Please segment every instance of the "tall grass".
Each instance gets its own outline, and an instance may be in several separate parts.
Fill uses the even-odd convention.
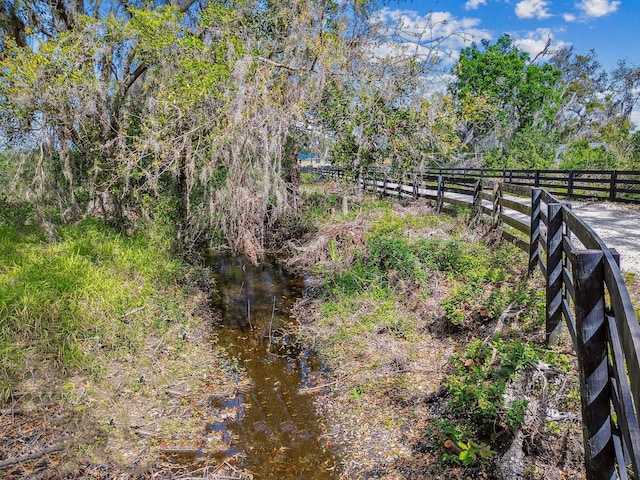
[[[61,228],[59,242],[47,243],[39,229],[4,222],[0,227],[0,400],[5,400],[30,376],[47,370],[60,373],[80,370],[97,373],[100,369],[100,358],[131,353],[140,348],[149,334],[164,329],[181,315],[166,300],[172,291],[171,287],[181,270],[181,264],[170,256],[167,245],[142,234],[128,239],[95,220],[86,220],[78,224]]]

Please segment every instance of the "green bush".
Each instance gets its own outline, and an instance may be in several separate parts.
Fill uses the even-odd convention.
[[[367,244],[369,259],[369,264],[380,271],[385,273],[395,271],[403,278],[417,280],[424,280],[426,277],[425,267],[415,253],[411,245],[404,239],[396,237],[386,236],[374,236],[369,239]]]
[[[445,386],[450,396],[447,406],[448,412],[456,417],[469,421],[477,427],[478,431],[486,435],[490,435],[497,424],[504,424],[515,430],[524,419],[524,410],[526,403],[516,402],[510,406],[504,404],[504,394],[507,383],[512,380],[526,363],[533,363],[539,360],[541,354],[536,347],[518,340],[505,341],[495,338],[491,343],[476,340],[472,341],[463,352],[453,357],[454,373],[446,379]]]

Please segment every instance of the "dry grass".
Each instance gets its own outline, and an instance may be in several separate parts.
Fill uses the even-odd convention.
[[[530,325],[521,326],[523,312],[517,308],[500,319],[483,319],[474,302],[470,302],[463,328],[451,329],[443,320],[444,314],[441,302],[458,282],[445,273],[432,269],[421,281],[393,273],[378,282],[374,281],[360,293],[338,298],[327,295],[321,286],[316,294],[299,301],[293,312],[301,324],[300,336],[318,351],[329,370],[318,383],[327,387],[315,390],[317,409],[327,423],[326,441],[338,451],[343,470],[340,478],[433,479],[497,478],[492,470],[440,465],[441,458],[432,443],[439,441],[430,433],[444,412],[446,396],[441,384],[452,371],[451,356],[462,351],[472,338],[488,339],[497,334],[543,337],[542,332],[532,331]],[[465,244],[475,244],[481,237],[493,243],[491,232],[467,229],[465,216],[435,216],[430,204],[416,203],[369,209],[356,207],[348,216],[335,211],[303,245],[297,247],[289,265],[299,271],[316,274],[317,285],[353,268],[362,255],[373,230],[399,227],[405,240],[437,239],[446,242],[454,238]],[[552,433],[545,426],[544,419],[535,431],[524,430],[528,449],[527,479],[581,478],[580,429],[574,417],[555,423]],[[523,374],[523,383],[511,387],[513,397],[540,398],[544,383],[552,385],[553,397],[544,404],[563,412],[576,406],[574,399],[566,403],[567,393],[575,390],[574,369],[568,373],[555,371],[541,376],[533,371]],[[511,261],[514,278],[518,278],[517,261]],[[529,420],[534,423],[542,417],[532,414]],[[487,296],[493,287],[487,286],[481,296]]]
[[[215,397],[230,396],[248,386],[245,379],[219,350],[208,332],[211,320],[205,296],[201,293],[190,297],[185,313],[190,317],[188,324],[171,328],[161,337],[150,337],[143,351],[138,355],[128,355],[107,365],[105,375],[98,378],[78,373],[69,378],[62,391],[45,398],[46,385],[25,385],[25,389],[0,416],[0,430],[6,441],[0,453],[3,459],[17,458],[56,445],[62,446],[61,451],[47,455],[38,461],[22,462],[2,470],[3,478],[96,478],[123,479],[142,478],[183,479],[249,479],[249,475],[236,470],[226,461],[216,460],[216,455],[230,448],[219,432],[209,432],[206,425],[220,421],[234,413],[213,408],[211,400]],[[182,459],[166,452],[178,450],[186,452]],[[189,456],[188,452],[198,452],[198,457]]]
[[[312,241],[300,247],[294,246],[295,254],[286,261],[287,267],[293,271],[324,271],[328,273],[334,273],[344,271],[353,265],[353,254],[365,246],[365,235],[368,231],[370,224],[364,217],[358,216],[353,220],[335,224],[327,223],[322,225]]]

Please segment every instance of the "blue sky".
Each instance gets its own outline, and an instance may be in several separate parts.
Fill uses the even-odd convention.
[[[603,69],[609,72],[615,68],[619,60],[626,60],[630,66],[640,67],[640,0],[412,0],[398,1],[391,0],[378,14],[385,23],[398,27],[389,31],[394,33],[392,40],[376,47],[376,56],[396,55],[400,47],[404,52],[410,44],[410,52],[426,59],[440,57],[440,77],[444,83],[434,82],[435,76],[426,84],[426,90],[439,90],[451,78],[449,74],[458,57],[460,49],[474,42],[479,43],[483,39],[494,41],[504,33],[508,33],[519,48],[528,52],[532,59],[541,52],[550,37],[552,48],[573,47],[576,54],[588,54],[592,48]],[[631,113],[631,121],[640,129],[640,104]]]
[[[552,46],[573,46],[576,52],[585,54],[594,48],[598,59],[606,70],[613,70],[618,60],[625,59],[632,64],[640,65],[640,0],[463,0],[459,1],[443,0],[407,0],[403,1],[391,1],[381,12],[387,20],[401,20],[405,27],[425,31],[425,27],[437,36],[452,34],[443,45],[454,61],[457,51],[471,40],[478,42],[484,37],[495,41],[502,33],[509,33],[516,41],[519,47],[534,56],[542,49],[548,37],[552,38]]]

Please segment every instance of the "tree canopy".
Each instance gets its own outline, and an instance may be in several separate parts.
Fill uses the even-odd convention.
[[[549,61],[531,60],[508,35],[463,49],[453,71],[455,79],[447,91],[433,87],[439,65],[439,39],[383,24],[376,14],[377,0],[242,0],[110,1],[41,2],[33,0],[6,0],[0,9],[0,139],[5,145],[5,189],[34,203],[39,221],[55,218],[71,220],[86,214],[98,215],[125,229],[149,217],[173,226],[182,245],[190,248],[223,237],[234,248],[256,259],[262,254],[266,232],[297,205],[298,154],[313,150],[352,170],[384,165],[405,170],[431,164],[450,165],[462,160],[476,165],[541,169],[559,160],[563,166],[635,167],[639,153],[629,117],[639,92],[640,70],[622,62],[612,76],[602,73],[593,54],[582,56],[562,49]],[[422,37],[419,50],[403,40]]]
[[[372,38],[369,2],[250,0],[210,1],[157,4],[59,2],[42,6],[39,2],[10,2],[4,4],[0,90],[2,136],[13,148],[40,152],[24,157],[22,185],[40,205],[59,205],[64,217],[73,218],[85,212],[97,213],[123,226],[141,216],[154,216],[162,210],[179,223],[181,240],[188,245],[204,242],[219,231],[233,247],[257,259],[261,252],[265,229],[288,209],[295,192],[297,157],[321,111],[326,92],[348,89],[357,63],[363,64],[368,41]]]
[[[486,40],[463,49],[453,71],[455,78],[450,87],[450,94],[456,98],[462,145],[470,150],[477,165],[504,168],[548,168],[553,166],[579,168],[632,168],[637,165],[639,153],[632,142],[630,116],[637,99],[640,69],[622,61],[610,75],[602,70],[593,51],[586,55],[576,54],[572,49],[546,50],[537,58],[532,60],[527,53],[519,49],[506,33],[493,44]]]
[[[462,50],[455,68],[456,79],[451,88],[459,103],[459,111],[463,125],[463,133],[477,155],[480,151],[488,153],[490,164],[502,164],[517,163],[523,168],[534,168],[538,165],[537,157],[550,155],[549,149],[539,143],[540,137],[536,132],[549,132],[552,128],[554,119],[560,107],[560,96],[556,89],[562,72],[549,64],[532,63],[527,53],[517,48],[510,37],[504,34],[491,46],[486,40],[479,46],[475,44]],[[518,150],[524,147],[531,152],[530,160],[521,157]],[[511,161],[511,156],[518,160]]]

